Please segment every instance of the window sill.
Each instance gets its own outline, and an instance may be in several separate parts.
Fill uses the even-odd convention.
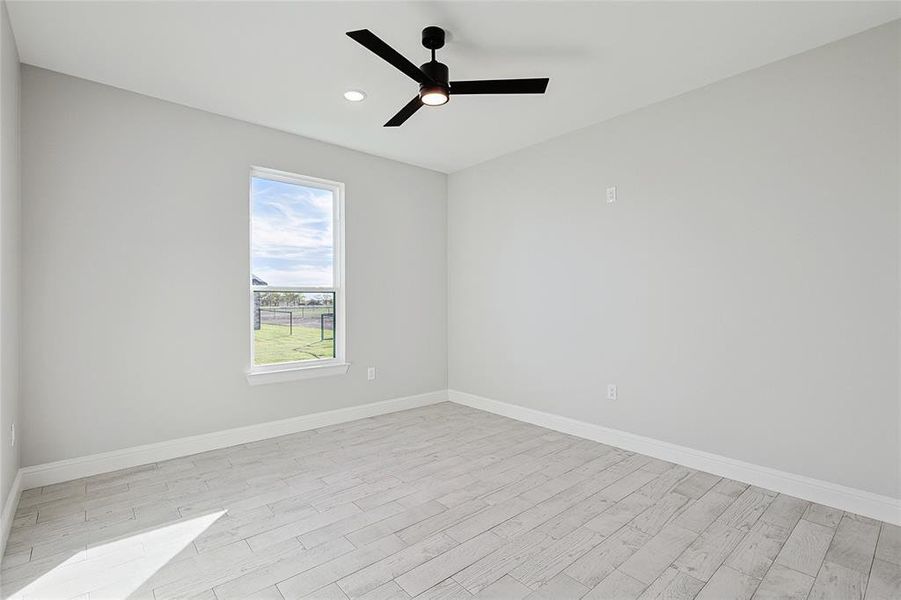
[[[283,369],[251,372],[246,375],[249,385],[260,385],[329,376],[342,375],[346,373],[350,365],[349,363],[331,363],[318,365],[287,367]]]

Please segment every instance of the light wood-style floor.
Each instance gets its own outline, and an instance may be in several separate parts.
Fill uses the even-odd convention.
[[[665,462],[453,404],[444,403],[30,490],[22,495],[2,565],[3,597],[86,599],[117,598],[290,599],[487,598],[510,599],[685,599],[864,598],[868,600],[901,598],[901,528]]]

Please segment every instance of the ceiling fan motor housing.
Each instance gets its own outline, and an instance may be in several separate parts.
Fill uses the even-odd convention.
[[[434,60],[424,64],[419,68],[433,81],[421,83],[419,96],[425,104],[434,105],[438,105],[446,103],[449,98],[449,74],[448,67],[444,64]],[[431,96],[439,100],[430,102],[427,96]]]
[[[449,77],[449,71],[447,65],[436,61],[431,61],[420,66],[420,69],[434,82],[444,87],[448,87]]]

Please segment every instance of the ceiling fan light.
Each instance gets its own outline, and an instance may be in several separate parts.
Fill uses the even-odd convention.
[[[430,106],[439,106],[447,103],[449,98],[446,90],[440,87],[434,86],[436,87],[427,87],[423,88],[420,94],[420,98],[423,104]]]

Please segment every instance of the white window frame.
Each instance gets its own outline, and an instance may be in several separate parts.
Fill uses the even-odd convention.
[[[248,382],[253,385],[332,375],[340,375],[346,373],[350,365],[346,361],[345,317],[346,313],[345,288],[344,207],[344,183],[337,182],[261,167],[253,166],[250,171],[249,184],[249,271],[247,279],[250,285],[249,302],[249,327],[250,366],[247,373]],[[298,287],[256,286],[252,285],[253,269],[253,204],[252,181],[253,177],[330,191],[333,197],[333,246],[334,250],[333,269],[333,287]],[[254,361],[254,331],[253,327],[254,295],[258,291],[285,291],[305,293],[334,293],[334,334],[335,358],[287,362],[267,365],[256,365]]]

